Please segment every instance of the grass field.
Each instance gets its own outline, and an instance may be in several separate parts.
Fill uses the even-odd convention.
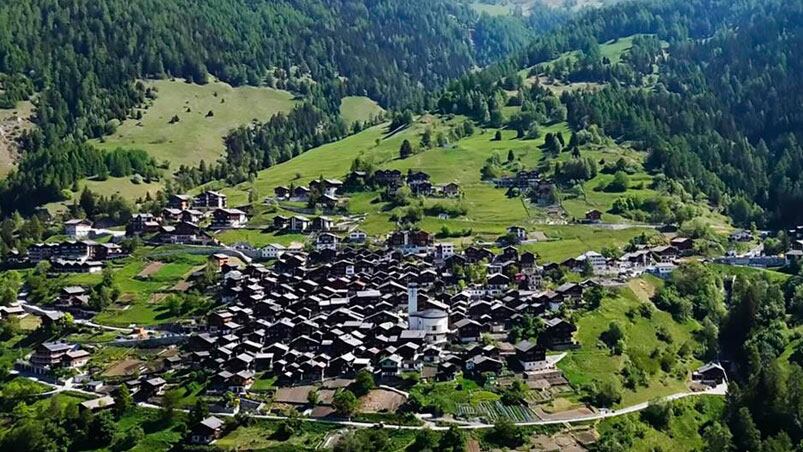
[[[346,123],[351,124],[357,121],[366,121],[384,112],[384,109],[371,99],[363,96],[349,96],[341,99],[340,112]]]
[[[188,254],[181,255],[171,262],[167,263],[147,279],[140,279],[135,277],[150,263],[144,256],[146,250],[135,256],[113,264],[115,282],[120,288],[122,293],[120,301],[97,315],[95,321],[105,324],[117,326],[126,326],[130,324],[145,325],[153,325],[176,320],[167,313],[166,306],[158,302],[152,302],[152,295],[168,290],[177,283],[183,280],[185,276],[206,262],[206,257]],[[64,284],[90,286],[98,284],[103,276],[99,274],[74,274],[64,278]]]
[[[559,364],[572,385],[577,387],[597,381],[603,381],[619,374],[627,358],[647,373],[648,386],[639,386],[634,390],[624,388],[621,405],[625,406],[650,400],[686,390],[687,369],[701,364],[692,358],[683,363],[678,356],[678,362],[671,373],[664,372],[660,367],[657,357],[653,357],[653,351],[657,349],[662,352],[670,347],[675,353],[680,346],[687,342],[694,344],[693,332],[699,327],[693,320],[682,324],[674,321],[668,313],[654,309],[649,319],[637,313],[629,319],[627,311],[636,310],[646,302],[638,298],[630,288],[624,288],[617,295],[604,299],[599,308],[580,317],[578,323],[577,339],[581,347],[570,352]],[[622,356],[613,355],[610,351],[599,339],[602,332],[608,329],[610,322],[619,322],[625,332],[625,352]],[[656,331],[659,327],[667,330],[672,338],[672,344],[667,344],[658,339]]]
[[[285,440],[275,438],[274,435],[278,427],[278,422],[258,421],[253,425],[246,427],[239,427],[216,442],[215,446],[227,450],[301,450],[305,451],[318,449],[326,434],[335,429],[336,426],[318,423],[304,422],[295,435]]]
[[[537,254],[540,262],[559,262],[571,257],[575,257],[589,250],[600,251],[606,247],[621,247],[628,243],[630,239],[644,233],[649,234],[657,234],[653,229],[638,227],[632,227],[624,229],[612,229],[580,224],[576,225],[549,225],[537,226],[538,230],[544,232],[550,240],[531,244],[523,244],[518,248],[522,251],[531,251]]]
[[[264,121],[279,112],[288,111],[294,106],[293,96],[290,92],[258,87],[233,87],[225,83],[216,81],[203,85],[190,84],[180,80],[146,81],[148,86],[156,87],[159,95],[148,108],[142,110],[143,116],[141,120],[127,119],[115,133],[93,143],[104,149],[113,149],[119,147],[144,149],[160,161],[170,161],[174,170],[181,164],[197,165],[200,160],[214,162],[224,151],[223,138],[230,129],[250,123],[254,119]],[[179,123],[169,124],[174,115],[179,117]],[[206,116],[211,111],[213,116]]]
[[[104,181],[85,179],[79,181],[79,191],[74,193],[70,191],[66,191],[71,197],[67,200],[58,202],[50,203],[45,206],[51,214],[65,212],[72,205],[75,200],[79,199],[81,193],[85,187],[89,188],[95,195],[106,196],[110,196],[116,194],[127,200],[132,202],[145,197],[149,192],[153,197],[164,185],[160,182],[147,183],[143,182],[138,184],[133,183],[130,177],[115,178],[111,177]]]
[[[430,383],[420,383],[412,387],[409,392],[419,397],[423,405],[434,405],[440,407],[444,412],[451,413],[455,413],[457,409],[457,404],[470,404],[474,405],[483,402],[491,402],[501,399],[498,394],[480,388],[476,382],[463,378],[459,378],[453,381]]]

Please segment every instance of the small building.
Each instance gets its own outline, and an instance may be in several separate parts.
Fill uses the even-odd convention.
[[[339,242],[339,237],[331,233],[325,232],[320,234],[316,238],[315,247],[317,251],[328,250],[337,250]]]
[[[113,407],[115,403],[114,398],[110,396],[105,396],[98,398],[84,401],[79,404],[79,410],[84,411],[94,412],[104,410]]]
[[[455,197],[459,195],[460,193],[460,187],[458,184],[454,183],[447,183],[442,189],[442,193],[447,197]]]
[[[285,246],[278,244],[269,244],[264,247],[260,249],[260,256],[264,259],[276,259],[280,257],[286,250]]]
[[[278,186],[274,188],[274,195],[276,199],[279,199],[284,200],[289,199],[291,192],[289,188],[285,186]]]
[[[192,207],[193,203],[192,197],[188,195],[182,194],[176,194],[170,196],[168,200],[168,207],[172,209],[180,210],[186,210]]]
[[[244,227],[248,221],[246,213],[241,210],[237,209],[220,208],[215,210],[213,214],[212,227],[217,229],[240,228]]]
[[[362,243],[366,241],[367,239],[367,235],[364,231],[358,230],[354,230],[348,233],[348,241],[354,243]]]
[[[201,209],[210,210],[227,208],[227,195],[213,191],[205,191],[194,199],[193,206]]]
[[[214,416],[210,416],[203,420],[198,425],[194,427],[190,436],[190,439],[193,444],[204,444],[208,445],[211,444],[220,437],[225,423],[220,419]]]
[[[311,227],[311,222],[308,218],[301,216],[297,215],[290,218],[289,230],[293,232],[302,233],[308,231]]]
[[[603,213],[597,209],[593,209],[588,211],[585,214],[585,220],[590,223],[599,223],[602,221],[602,217]]]
[[[320,216],[312,219],[311,227],[313,231],[327,232],[332,230],[334,226],[334,222],[331,218],[324,216]]]
[[[83,219],[73,219],[65,222],[65,234],[72,239],[78,240],[88,238],[92,230],[92,224],[90,221]]]
[[[525,371],[532,371],[542,369],[547,366],[546,359],[546,349],[535,342],[525,340],[515,344],[516,359]]]
[[[718,363],[710,362],[699,368],[692,374],[692,380],[703,384],[715,386],[727,381],[727,375],[723,367]]]
[[[507,232],[509,236],[515,237],[516,240],[521,242],[527,240],[528,235],[526,229],[516,225],[514,225],[507,228]]]

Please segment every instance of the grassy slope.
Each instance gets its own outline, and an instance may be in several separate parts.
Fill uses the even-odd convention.
[[[15,165],[15,161],[17,154],[17,146],[15,141],[20,135],[22,131],[31,129],[33,126],[31,119],[34,108],[32,102],[29,101],[19,102],[15,109],[0,109],[0,176],[5,176]]]
[[[163,303],[151,301],[151,295],[166,291],[180,281],[195,269],[203,265],[206,261],[206,257],[187,254],[183,254],[172,262],[168,262],[147,280],[142,280],[135,278],[150,262],[145,257],[147,249],[138,252],[136,256],[124,260],[114,265],[114,271],[115,280],[122,292],[121,301],[100,313],[94,319],[100,323],[118,326],[126,326],[133,323],[139,325],[152,325],[176,320],[166,312],[166,308]],[[75,274],[67,276],[64,280],[65,284],[91,286],[99,283],[102,277],[100,274]]]
[[[366,121],[384,112],[384,109],[371,99],[363,96],[351,96],[341,99],[340,113],[346,123],[351,124],[357,121]]]
[[[659,430],[640,420],[640,414],[632,414],[625,416],[628,420],[636,423],[637,427],[644,434],[636,437],[633,445],[629,450],[642,452],[640,451],[670,450],[680,452],[704,450],[705,443],[699,432],[710,422],[721,419],[725,406],[725,398],[713,396],[706,396],[672,402],[674,414],[666,428]],[[598,429],[602,434],[609,430],[616,429],[620,419],[606,419],[599,424]]]
[[[607,329],[611,322],[618,321],[625,331],[626,354],[634,362],[643,363],[643,367],[654,371],[648,378],[648,387],[638,387],[635,391],[624,388],[621,406],[627,406],[686,390],[685,373],[681,379],[678,375],[664,373],[650,354],[655,349],[663,350],[667,345],[657,339],[655,332],[659,326],[667,327],[673,338],[672,346],[676,349],[682,344],[688,341],[693,341],[693,333],[698,327],[695,322],[679,323],[675,322],[668,313],[655,310],[649,320],[637,314],[632,320],[625,315],[628,311],[649,302],[636,294],[629,288],[624,288],[618,295],[604,300],[598,309],[581,316],[578,323],[577,339],[581,347],[570,352],[559,364],[569,380],[575,387],[597,381],[601,381],[618,375],[624,363],[624,356],[613,355],[599,340],[600,334]],[[649,284],[652,280],[644,280]]]
[[[70,195],[70,199],[63,201],[50,203],[45,206],[52,213],[58,213],[65,212],[79,197],[84,188],[87,187],[97,195],[106,196],[117,194],[127,200],[132,201],[145,197],[147,193],[154,195],[163,188],[163,184],[158,182],[134,184],[129,177],[117,178],[111,177],[104,181],[88,180],[86,179],[79,181],[79,191],[74,193],[67,191]]]
[[[105,137],[105,142],[94,141],[102,148],[109,149],[120,147],[144,149],[160,161],[169,160],[175,169],[181,164],[196,165],[201,159],[212,162],[222,155],[224,148],[222,139],[230,129],[249,123],[255,119],[263,121],[278,112],[291,110],[293,103],[292,93],[267,88],[247,87],[233,87],[222,82],[214,82],[203,85],[189,84],[179,80],[159,80],[146,83],[158,89],[158,96],[151,106],[144,111],[142,121],[131,119],[125,121],[112,136]],[[175,114],[181,119],[178,123],[168,124]],[[213,117],[206,117],[208,111],[215,113]]]

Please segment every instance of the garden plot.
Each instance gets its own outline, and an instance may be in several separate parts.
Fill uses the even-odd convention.
[[[470,418],[483,418],[490,422],[494,422],[500,419],[508,419],[514,422],[529,422],[536,421],[540,419],[529,407],[521,405],[516,405],[512,406],[503,404],[499,401],[494,402],[482,402],[476,405],[463,404],[458,405],[457,413],[459,417]]]

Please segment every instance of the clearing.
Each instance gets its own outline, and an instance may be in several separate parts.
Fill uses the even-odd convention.
[[[120,147],[142,149],[148,152],[159,161],[170,161],[174,170],[180,165],[197,165],[199,161],[213,162],[224,153],[223,139],[229,130],[249,123],[253,120],[265,121],[276,113],[289,111],[294,105],[293,95],[289,92],[263,87],[233,87],[223,82],[215,81],[202,85],[191,84],[178,79],[169,80],[145,81],[146,85],[158,89],[157,97],[141,111],[142,119],[128,119],[121,124],[115,133],[93,143],[104,149],[112,149]],[[174,116],[178,117],[179,122],[171,123]]]
[[[32,120],[33,108],[32,102],[28,101],[18,102],[16,108],[10,109],[0,109],[0,176],[4,176],[15,166],[19,151],[17,141],[23,131],[28,130],[34,127]]]
[[[148,194],[155,196],[157,192],[163,189],[163,184],[159,182],[144,183],[146,182],[134,183],[133,178],[127,177],[116,178],[110,176],[107,180],[101,181],[90,179],[84,179],[79,181],[79,189],[76,193],[69,190],[64,190],[65,194],[69,195],[68,199],[46,204],[45,206],[51,214],[57,214],[66,212],[75,201],[79,199],[84,187],[88,188],[97,195],[107,197],[116,194],[129,201],[133,202],[144,197]]]
[[[347,124],[352,124],[357,121],[367,121],[379,115],[383,114],[385,110],[370,98],[362,96],[348,96],[341,99],[340,111],[341,115]]]

